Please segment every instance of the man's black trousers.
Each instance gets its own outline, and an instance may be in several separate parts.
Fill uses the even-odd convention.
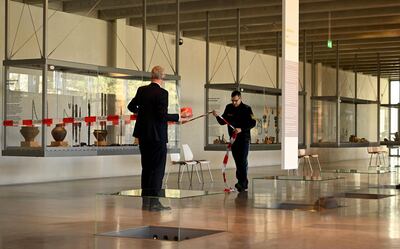
[[[232,145],[232,149],[231,147],[233,157],[236,165],[236,177],[238,181],[238,182],[243,188],[247,189],[248,187],[248,180],[247,176],[248,166],[248,162],[247,157],[248,159],[249,145],[249,141],[240,140],[236,140]]]
[[[140,141],[140,145],[139,146],[141,154],[141,158],[142,170],[141,180],[142,196],[158,196],[162,187],[162,181],[164,176],[165,170],[166,161],[167,149],[166,143],[154,142],[144,142]]]

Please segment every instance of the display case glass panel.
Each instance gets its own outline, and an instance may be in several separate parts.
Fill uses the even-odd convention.
[[[336,143],[336,117],[337,105],[335,102],[316,100],[312,100],[312,113],[313,117],[312,130],[313,131],[312,136],[312,143]]]
[[[344,71],[340,70],[338,76],[339,74],[339,95],[345,97],[354,98],[356,97],[355,92],[355,73],[348,71]]]
[[[357,86],[358,84],[357,91],[357,98],[368,100],[375,101],[378,99],[377,92],[377,84],[377,78],[370,75],[358,74],[357,77]]]
[[[390,140],[394,139],[390,136],[390,132],[389,128],[390,128],[389,122],[390,110],[393,108],[385,107],[381,106],[380,113],[380,141],[384,141],[386,139]]]
[[[356,134],[355,127],[355,114],[356,106],[353,104],[345,103],[341,103],[340,106],[340,141],[341,143],[345,143],[349,142],[349,137]]]
[[[14,125],[7,128],[7,132],[5,134],[6,146],[19,146],[35,148],[40,147],[42,142],[38,135],[42,133],[41,121],[42,115],[42,81],[41,70],[26,70],[19,68],[11,67],[7,76],[5,90],[5,115],[4,120],[11,120],[18,121],[20,125]],[[24,139],[25,136],[28,139]]]
[[[377,143],[378,141],[378,122],[377,118],[378,106],[377,104],[361,104],[357,105],[357,136],[361,138],[365,138],[369,143]]]
[[[132,154],[138,153],[137,140],[132,136],[136,118],[127,108],[128,103],[135,95],[139,87],[150,83],[149,75],[140,71],[126,70],[122,73],[116,69],[108,68],[100,68],[96,70],[90,65],[74,65],[87,68],[73,68],[54,65],[49,66],[47,77],[47,84],[43,89],[42,82],[42,70],[37,69],[33,66],[15,67],[7,67],[8,83],[6,87],[6,110],[4,120],[5,136],[4,155],[12,155],[51,156],[98,155]],[[169,93],[168,113],[179,113],[179,102],[176,76],[167,75],[164,86]],[[174,150],[178,148],[179,127],[174,123],[168,124],[169,148]],[[44,88],[46,94],[42,95]],[[44,115],[41,110],[45,110]],[[42,138],[44,126],[44,134]]]
[[[275,149],[280,149],[281,137],[281,112],[282,106],[280,93],[280,89],[261,88],[241,87],[242,93],[242,101],[251,107],[256,120],[256,126],[251,131],[251,149],[271,149],[273,145]],[[220,146],[228,143],[229,139],[228,130],[226,126],[220,125],[214,117],[210,115],[207,125],[208,135],[206,139],[206,149],[219,149],[224,150],[226,146]],[[217,110],[219,114],[223,114],[227,104],[231,103],[231,93],[235,88],[228,84],[224,86],[219,85],[217,89],[211,87],[206,89],[208,92],[208,111]],[[299,94],[299,144],[304,144],[304,102],[305,94]]]
[[[340,103],[339,104],[331,99],[322,100],[322,98],[318,99],[312,99],[313,107],[313,131],[312,136],[313,146],[318,147],[348,147],[377,145],[378,141],[377,127],[378,123],[378,116],[377,109],[379,104],[375,101],[370,101],[355,99],[349,99],[344,97],[339,99]],[[339,118],[339,134],[337,134],[336,121],[337,117]],[[339,112],[337,116],[337,106],[339,106]],[[338,135],[339,141],[335,140],[337,139],[336,135]]]

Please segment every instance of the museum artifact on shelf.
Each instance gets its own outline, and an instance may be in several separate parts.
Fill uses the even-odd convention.
[[[53,141],[51,142],[51,146],[56,147],[64,147],[68,146],[68,142],[64,141],[65,138],[67,134],[67,132],[64,126],[64,124],[60,123],[59,124],[55,124],[57,125],[52,129],[51,134],[55,141]]]
[[[40,147],[39,143],[34,140],[37,135],[39,134],[39,130],[38,127],[32,126],[22,126],[20,130],[20,132],[24,138],[25,140],[26,141],[21,141],[21,147]]]

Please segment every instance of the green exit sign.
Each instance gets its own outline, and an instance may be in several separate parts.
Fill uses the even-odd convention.
[[[333,46],[332,40],[329,39],[327,42],[327,46],[328,48],[332,48]]]

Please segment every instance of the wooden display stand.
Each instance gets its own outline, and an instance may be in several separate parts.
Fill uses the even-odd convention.
[[[95,146],[107,146],[107,144],[108,146],[107,141],[95,141],[94,144],[95,142]]]
[[[21,141],[21,147],[41,147],[38,142],[34,141]]]
[[[68,142],[64,141],[52,141],[50,146],[53,147],[68,147]]]

